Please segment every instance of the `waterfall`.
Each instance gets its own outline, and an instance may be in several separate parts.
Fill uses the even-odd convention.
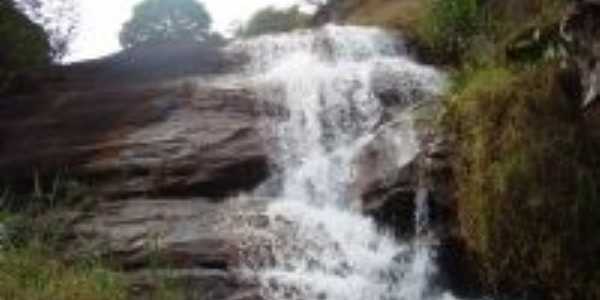
[[[388,163],[400,168],[419,152],[409,108],[423,99],[441,92],[445,78],[434,69],[417,64],[408,57],[405,45],[400,44],[398,37],[375,28],[329,25],[324,28],[263,37],[236,43],[233,47],[243,50],[250,58],[248,70],[262,99],[286,112],[271,118],[265,123],[265,135],[269,137],[275,158],[273,181],[260,192],[275,198],[268,206],[269,223],[263,236],[266,250],[261,252],[263,257],[249,259],[247,271],[255,276],[260,284],[262,296],[267,299],[392,300],[453,299],[451,295],[431,287],[430,277],[435,271],[431,249],[419,239],[427,230],[427,192],[418,192],[415,220],[417,229],[415,240],[400,241],[378,228],[372,219],[361,214],[358,196],[350,189],[356,177],[356,157],[385,130],[386,121],[401,117],[404,125],[391,134],[393,150]],[[394,94],[393,100],[382,101],[380,94]]]

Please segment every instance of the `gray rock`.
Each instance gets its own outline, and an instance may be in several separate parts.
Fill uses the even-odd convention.
[[[262,199],[247,199],[239,198],[224,202],[214,202],[209,199],[196,198],[187,200],[167,199],[131,199],[101,204],[72,226],[77,240],[70,244],[69,253],[73,256],[94,254],[101,257],[109,257],[127,270],[132,289],[137,299],[148,299],[147,294],[163,280],[175,282],[183,286],[187,299],[213,299],[217,300],[235,297],[253,290],[256,286],[237,275],[237,269],[245,258],[244,253],[253,240],[247,234],[243,226],[260,226],[266,201]]]
[[[407,108],[410,112],[411,118],[405,118],[402,113],[395,115],[395,119],[383,124],[379,129],[378,134],[359,156],[355,162],[357,166],[356,179],[352,186],[353,197],[361,199],[363,210],[368,214],[373,215],[379,224],[393,229],[396,234],[401,237],[412,236],[414,232],[415,201],[418,193],[425,191],[428,196],[425,200],[430,202],[433,221],[437,221],[441,224],[445,222],[449,210],[453,205],[448,186],[451,181],[450,156],[450,146],[445,136],[436,130],[435,121],[440,112],[441,107],[438,101],[422,101],[418,105]],[[413,156],[401,157],[397,153],[407,153],[406,147],[413,149]],[[416,136],[411,136],[413,130],[416,129]],[[397,151],[398,147],[403,147],[403,151]]]
[[[27,191],[38,176],[41,182],[52,182],[58,172],[89,183],[97,203],[85,212],[68,211],[70,231],[67,256],[95,255],[110,258],[128,273],[134,293],[140,299],[148,299],[148,292],[165,278],[183,284],[187,299],[251,299],[255,294],[252,282],[239,281],[235,271],[245,254],[253,245],[239,225],[262,226],[268,222],[262,212],[263,201],[259,199],[226,201],[230,196],[252,190],[268,176],[269,159],[259,124],[264,109],[276,109],[260,104],[253,91],[240,85],[215,79],[215,75],[237,64],[232,58],[213,54],[218,49],[202,49],[186,43],[130,50],[105,59],[57,68],[65,75],[61,80],[53,71],[43,75],[36,89],[27,89],[22,94],[0,99],[0,174],[6,175],[12,188]],[[0,246],[4,231],[0,226]]]
[[[49,176],[66,169],[70,175],[92,180],[99,191],[115,196],[127,196],[151,193],[155,195],[220,197],[252,188],[268,176],[268,158],[258,127],[258,114],[254,93],[241,87],[197,86],[190,84],[172,84],[156,87],[132,87],[84,92],[64,92],[42,93],[6,99],[0,103],[0,135],[4,136],[0,144],[0,174],[10,174],[16,185],[31,183],[35,173]]]

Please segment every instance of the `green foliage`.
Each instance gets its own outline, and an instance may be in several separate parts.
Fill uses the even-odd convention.
[[[204,5],[194,0],[146,0],[135,7],[133,18],[124,25],[120,34],[120,43],[124,48],[128,48],[156,43],[160,43],[173,40],[205,41],[210,35],[211,18],[204,6]]]
[[[44,65],[50,62],[50,53],[51,49],[44,29],[31,21],[10,2],[4,1],[0,3],[0,46],[0,86],[0,93],[8,87],[15,74],[24,70],[34,67]]]
[[[594,179],[600,176],[600,160],[594,157],[600,148],[594,140],[587,135],[584,122],[577,110],[577,106],[563,90],[561,84],[562,70],[553,64],[520,68],[492,67],[480,68],[462,75],[456,88],[448,103],[448,110],[445,120],[446,128],[456,137],[457,155],[454,165],[458,187],[457,195],[459,216],[462,232],[488,286],[497,291],[515,290],[519,291],[542,290],[553,299],[593,299],[588,295],[599,295],[600,272],[591,266],[600,266],[600,259],[591,253],[600,253],[600,187]]]
[[[418,33],[422,41],[432,51],[431,56],[441,56],[447,60],[454,61],[460,60],[460,55],[472,46],[472,37],[478,33],[482,32],[485,25],[484,11],[480,0],[426,0],[424,7],[425,13],[423,18],[420,22],[418,29]]]
[[[310,16],[300,11],[299,6],[294,6],[288,9],[277,9],[273,7],[268,7],[259,11],[250,19],[246,25],[239,29],[236,35],[244,37],[249,37],[272,33],[285,32],[309,26]]]
[[[414,28],[413,33],[432,61],[456,65],[474,63],[486,63],[508,59],[514,59],[516,55],[527,60],[534,60],[547,54],[546,49],[556,46],[560,37],[558,24],[568,2],[564,0],[489,0],[485,1],[477,0],[426,0],[422,8],[422,17]]]
[[[33,21],[43,27],[47,37],[50,48],[50,55],[54,61],[59,62],[68,52],[70,43],[76,30],[79,20],[79,11],[77,7],[76,0],[9,0],[18,3],[18,7],[22,12],[26,12],[27,16]]]

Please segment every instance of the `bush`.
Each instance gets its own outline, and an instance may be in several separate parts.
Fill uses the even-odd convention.
[[[457,154],[454,167],[458,189],[456,197],[458,201],[458,212],[462,234],[488,287],[497,291],[538,291],[553,299],[596,299],[600,294],[600,272],[592,266],[600,266],[600,258],[595,254],[600,253],[600,185],[595,181],[600,175],[600,161],[595,157],[600,148],[587,134],[584,122],[571,95],[564,94],[561,71],[554,63],[519,69],[500,67],[487,67],[462,75],[448,103],[448,112],[445,118],[446,127],[456,138]]]
[[[461,57],[462,53],[465,53],[472,45],[472,38],[473,36],[484,32],[485,20],[483,7],[480,0],[426,0],[424,16],[420,22],[417,32],[422,42],[431,52],[430,56],[437,57],[439,60],[457,62]]]

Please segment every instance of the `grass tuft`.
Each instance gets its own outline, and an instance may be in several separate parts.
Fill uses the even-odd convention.
[[[80,262],[74,265],[70,265],[57,259],[38,242],[33,242],[23,247],[10,247],[0,251],[0,299],[23,300],[79,300],[83,299],[90,300],[117,300],[126,299],[127,293],[123,279],[120,275],[105,268],[99,262]]]

